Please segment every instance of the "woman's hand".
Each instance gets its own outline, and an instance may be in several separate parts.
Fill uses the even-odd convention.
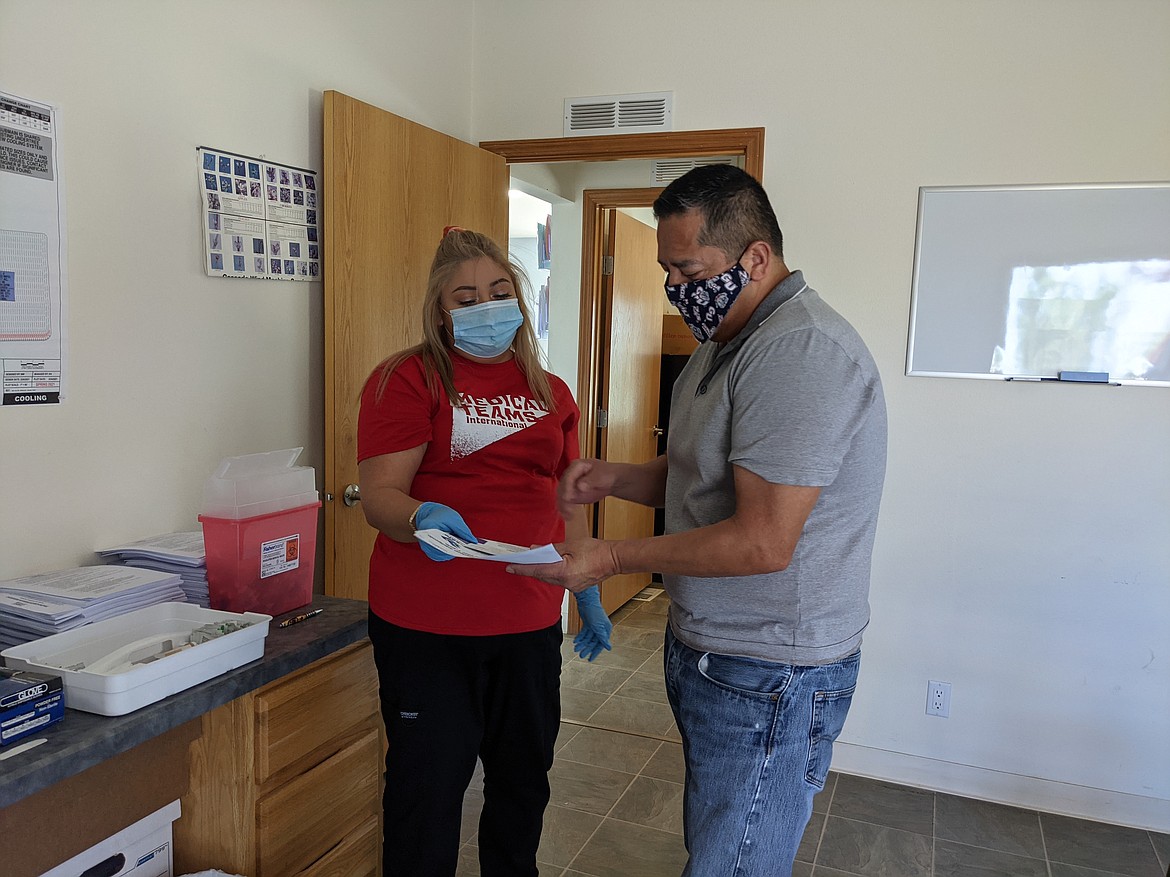
[[[574,650],[581,658],[592,662],[602,651],[611,649],[610,638],[612,624],[601,604],[598,586],[594,586],[575,594],[578,611],[582,620],[582,628],[574,639]]]
[[[453,509],[445,505],[432,502],[423,502],[414,514],[415,530],[435,529],[448,533],[473,544],[479,541],[472,533],[461,515]],[[423,542],[418,542],[422,550],[431,560],[440,562],[455,559],[453,556]]]

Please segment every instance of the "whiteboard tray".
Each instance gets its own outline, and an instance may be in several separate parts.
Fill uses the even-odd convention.
[[[111,717],[128,713],[262,657],[271,616],[258,613],[236,613],[206,609],[193,604],[174,602],[158,604],[6,649],[2,653],[5,665],[62,677],[67,707]],[[121,648],[150,637],[172,635],[184,642],[197,627],[228,621],[252,625],[122,672],[107,673],[62,669],[80,663],[91,664]]]

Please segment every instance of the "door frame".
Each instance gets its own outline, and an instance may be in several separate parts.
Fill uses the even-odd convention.
[[[608,324],[608,303],[605,283],[600,268],[606,245],[605,211],[613,209],[650,206],[663,187],[627,189],[585,189],[582,194],[582,239],[581,280],[582,288],[578,346],[578,396],[581,412],[580,450],[582,457],[598,457],[601,449],[597,421],[605,378],[603,364],[608,358],[609,340],[602,329]]]
[[[533,163],[611,161],[626,159],[655,159],[730,156],[742,158],[744,171],[763,182],[764,127],[558,138],[481,141],[480,148],[503,156],[508,164]],[[597,401],[600,391],[600,362],[608,342],[602,332],[605,303],[598,269],[601,252],[602,210],[618,207],[647,206],[661,189],[586,190],[582,211],[582,264],[577,399],[581,401],[580,439],[582,456],[594,456],[596,452]]]

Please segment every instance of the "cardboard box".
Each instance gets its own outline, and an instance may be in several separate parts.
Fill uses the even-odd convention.
[[[0,745],[5,745],[38,731],[62,719],[64,714],[63,682],[60,676],[11,667],[0,667]]]
[[[189,758],[192,745],[202,734],[202,718],[196,718],[124,752],[22,799],[0,811],[0,821],[3,825],[2,874],[6,877],[37,877],[187,794],[189,787]],[[175,869],[181,868],[182,845],[175,841],[174,850]],[[58,732],[68,729],[68,721]]]
[[[676,313],[663,315],[662,355],[690,355],[699,346],[693,334],[687,326],[681,315]]]
[[[135,877],[173,877],[172,824],[181,814],[180,802],[176,800],[45,873],[41,877],[81,877],[93,873],[99,873],[105,877],[121,877],[126,874]]]

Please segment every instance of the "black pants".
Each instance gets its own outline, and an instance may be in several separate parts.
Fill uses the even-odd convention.
[[[463,799],[479,756],[484,766],[484,801],[477,840],[482,877],[534,877],[544,812],[550,793],[547,774],[552,764],[560,713],[559,684],[562,634],[559,622],[549,628],[525,633],[477,637],[433,634],[397,627],[369,613],[369,634],[379,675],[382,714],[388,738],[384,808],[383,877],[453,877],[457,867]]]

